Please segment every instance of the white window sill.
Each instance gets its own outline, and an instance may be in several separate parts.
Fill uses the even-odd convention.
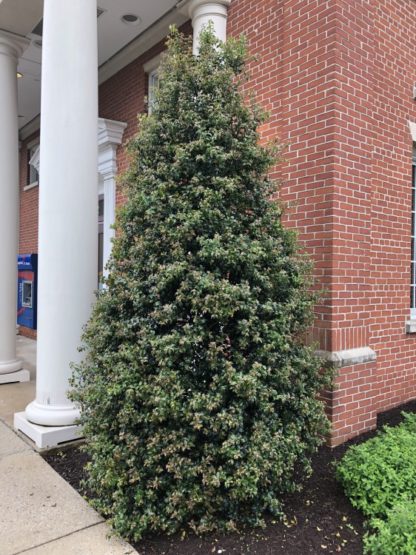
[[[38,181],[36,181],[32,183],[23,187],[23,191],[27,191],[32,189],[40,185]]]
[[[415,334],[416,332],[416,319],[411,319],[407,321],[406,320],[405,329],[406,334]]]

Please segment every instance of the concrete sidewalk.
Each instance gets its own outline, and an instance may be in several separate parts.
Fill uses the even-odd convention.
[[[35,376],[36,342],[20,336],[16,338],[18,355],[24,361],[24,367],[30,370],[31,382],[4,384],[0,385],[0,555],[18,555],[22,554],[35,555],[131,555],[137,553],[130,545],[116,538],[107,539],[110,531],[103,520],[71,486],[57,474],[31,446],[30,440],[25,441],[12,430],[14,413],[25,409],[26,405],[35,398]]]
[[[26,443],[11,430],[4,422],[0,422],[0,555],[16,555],[24,553],[30,555],[129,555],[137,553],[130,545],[116,538],[108,539],[109,529],[102,519],[70,485],[64,480]]]
[[[4,423],[0,422],[0,555],[17,555],[21,553],[27,553],[31,555],[122,555],[137,553],[130,545],[116,538],[108,539],[109,529],[102,519],[73,488],[58,475],[48,463]]]

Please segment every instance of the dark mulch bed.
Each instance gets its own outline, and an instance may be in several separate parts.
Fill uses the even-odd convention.
[[[375,432],[369,432],[333,450],[327,447],[322,447],[313,459],[314,474],[305,484],[302,492],[285,497],[286,518],[283,522],[268,519],[266,528],[225,535],[212,534],[202,538],[191,535],[183,539],[179,536],[168,537],[164,536],[151,537],[134,545],[141,555],[206,555],[210,554],[297,555],[324,553],[339,553],[351,555],[362,555],[363,516],[352,507],[334,476],[333,462],[341,457],[350,445],[359,443],[374,436]],[[83,468],[87,460],[86,455],[80,451],[77,445],[44,454],[45,460],[66,480],[80,492],[80,481],[83,477]],[[416,412],[416,400],[379,415],[377,423],[378,428],[385,424],[396,425],[402,420],[400,411]]]

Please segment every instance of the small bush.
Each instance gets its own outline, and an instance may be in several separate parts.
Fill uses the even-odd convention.
[[[364,541],[365,554],[378,555],[416,555],[416,504],[414,501],[400,502],[392,509],[388,511],[386,521],[379,519],[373,519],[371,525],[377,532],[373,534],[365,536]]]
[[[374,438],[360,445],[351,447],[337,467],[336,473],[344,488],[352,504],[370,518],[385,518],[390,510],[401,501],[409,499],[416,500],[416,415],[405,415],[405,421],[399,426],[393,428],[385,427],[381,433]]]
[[[305,346],[303,338],[313,317],[308,265],[298,252],[294,233],[281,224],[281,204],[269,201],[276,188],[266,175],[277,153],[260,145],[257,130],[263,115],[240,95],[246,49],[241,41],[230,41],[222,47],[209,30],[202,34],[200,56],[193,56],[190,41],[173,33],[163,68],[158,96],[152,115],[141,119],[139,135],[131,142],[132,163],[126,185],[127,202],[118,216],[118,231],[105,290],[100,294],[84,337],[88,353],[84,364],[75,370],[73,399],[79,403],[90,458],[88,486],[93,493],[95,506],[110,518],[119,534],[138,539],[147,531],[171,533],[186,525],[201,533],[215,528],[230,529],[241,523],[260,525],[265,511],[281,512],[281,495],[296,488],[295,471],[310,471],[310,455],[321,442],[328,424],[317,394],[325,383],[312,347]]]

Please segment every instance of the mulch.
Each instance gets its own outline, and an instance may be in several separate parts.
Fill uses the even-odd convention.
[[[253,529],[225,535],[215,533],[200,538],[192,534],[185,537],[178,535],[169,537],[165,536],[149,537],[133,545],[141,555],[209,555],[213,554],[286,555],[296,555],[338,553],[346,555],[359,555],[363,553],[362,538],[364,530],[364,519],[360,512],[354,509],[344,494],[334,475],[334,462],[340,459],[350,445],[359,443],[374,436],[376,432],[372,431],[362,435],[334,449],[324,446],[313,458],[313,476],[305,483],[302,491],[285,497],[285,517],[284,521],[268,518],[265,529]],[[88,458],[76,445],[45,453],[44,458],[57,472],[77,490],[81,492],[80,482],[84,476],[84,466]],[[416,400],[379,415],[377,423],[378,428],[386,424],[396,425],[402,421],[401,411],[416,412]]]

